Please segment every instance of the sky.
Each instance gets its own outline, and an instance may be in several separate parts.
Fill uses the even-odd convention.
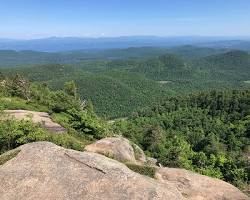
[[[71,36],[84,37],[108,37],[125,36],[144,35],[169,36],[250,36],[250,0],[0,0],[0,38],[7,38],[30,39],[57,36],[58,37],[67,37]]]

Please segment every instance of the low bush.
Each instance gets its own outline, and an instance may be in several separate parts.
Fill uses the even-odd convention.
[[[11,119],[6,119],[8,120],[4,120],[0,121],[0,154],[12,149],[14,149],[21,145],[32,142],[41,141],[48,141],[56,144],[63,147],[78,150],[82,150],[84,146],[82,142],[75,137],[69,134],[57,134],[49,133],[45,130],[38,124],[35,124],[30,121],[22,120],[23,121],[18,121]]]
[[[144,165],[140,165],[129,163],[125,163],[128,168],[137,173],[148,176],[152,178],[154,178],[155,177],[156,169],[155,167],[148,166]]]

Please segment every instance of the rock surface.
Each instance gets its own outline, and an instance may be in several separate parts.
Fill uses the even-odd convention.
[[[143,152],[138,146],[134,145],[134,149],[128,140],[124,138],[120,137],[111,137],[109,138],[105,138],[98,141],[85,147],[85,150],[91,152],[99,153],[115,159],[121,161],[132,162],[130,163],[142,162],[142,163],[146,162],[146,157]]]
[[[81,152],[65,149],[48,142],[38,142],[24,145],[18,148],[19,152],[16,157],[10,160],[0,167],[0,200],[35,200],[39,199],[54,200],[80,200],[84,199],[91,200],[125,200],[129,199],[138,200],[218,200],[249,200],[249,198],[236,188],[229,184],[219,180],[196,174],[187,170],[167,168],[157,168],[156,177],[158,180],[143,176],[131,171],[123,164],[99,154],[88,152]]]
[[[190,200],[246,200],[250,198],[248,197],[235,187],[223,181],[194,173],[190,171],[182,169],[166,168],[159,168],[156,173],[156,177],[160,182],[173,183],[176,187],[182,194],[185,197]]]
[[[89,200],[126,200],[130,199],[137,200],[183,200],[185,199],[172,183],[161,183],[156,180],[143,176],[131,171],[124,165],[116,161],[95,153],[87,152],[79,152],[72,150],[68,150],[47,142],[38,142],[24,145],[18,148],[21,150],[17,156],[0,167],[0,200],[35,200],[39,199],[50,200],[80,200],[84,199]]]
[[[12,116],[18,120],[29,119],[30,119],[35,123],[39,123],[46,129],[51,132],[57,133],[61,133],[66,132],[66,129],[59,124],[52,121],[48,113],[44,112],[39,112],[24,110],[6,110],[3,112],[10,114],[8,115]]]

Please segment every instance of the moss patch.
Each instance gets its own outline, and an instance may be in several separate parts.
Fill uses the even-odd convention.
[[[125,163],[126,166],[133,171],[140,174],[148,176],[152,178],[154,178],[155,177],[156,169],[157,168],[149,166],[141,165],[133,164],[129,163]]]
[[[17,156],[20,151],[21,150],[12,150],[14,151],[10,151],[5,153],[1,155],[0,156],[0,165],[2,165],[13,158]]]

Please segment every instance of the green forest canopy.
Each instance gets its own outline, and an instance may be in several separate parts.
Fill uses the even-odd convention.
[[[116,122],[115,126],[116,130],[143,148],[146,153],[151,156],[157,158],[159,162],[165,166],[185,168],[206,175],[222,179],[239,187],[243,187],[249,185],[250,171],[249,165],[250,145],[250,90],[239,91],[235,90],[220,92],[216,91],[169,98],[162,104],[149,109],[134,113],[134,115],[127,120],[123,120]]]
[[[125,117],[131,114],[132,112],[145,107],[155,105],[162,101],[167,97],[183,93],[187,93],[217,89],[246,89],[250,87],[248,83],[250,75],[250,56],[247,52],[241,51],[232,51],[220,54],[212,55],[196,59],[188,59],[172,54],[165,54],[155,58],[135,60],[118,60],[110,61],[106,60],[100,61],[87,61],[76,64],[51,64],[0,70],[6,74],[10,74],[19,73],[32,81],[45,83],[55,90],[62,89],[63,83],[74,79],[79,93],[83,99],[87,99],[92,101],[98,115],[107,118],[114,118]]]

